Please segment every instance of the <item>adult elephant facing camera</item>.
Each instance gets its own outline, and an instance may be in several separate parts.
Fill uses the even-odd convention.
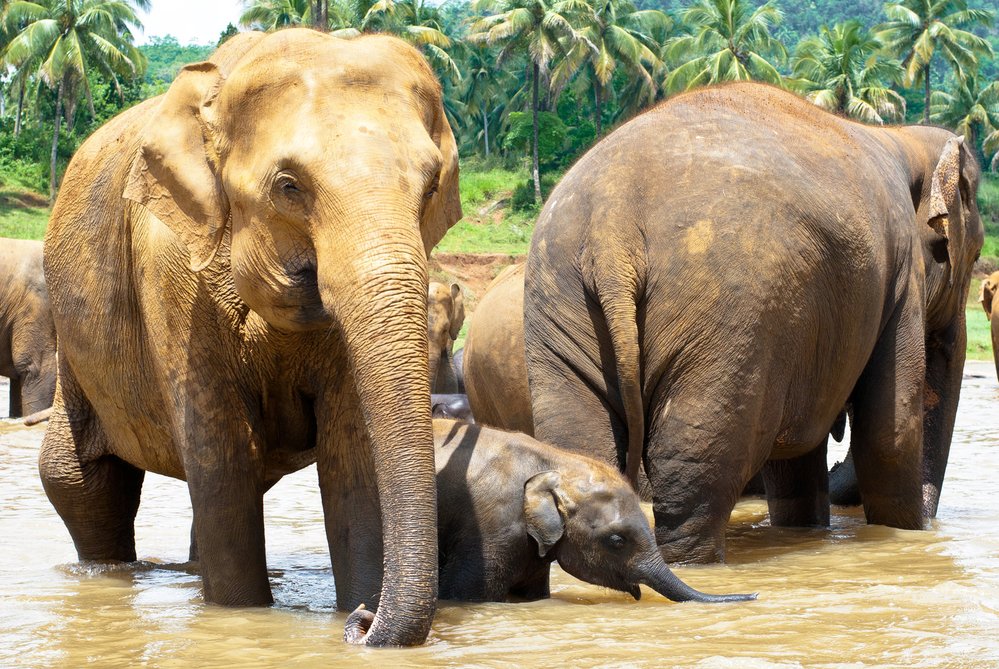
[[[554,190],[539,218],[527,262],[524,326],[536,437],[569,449],[594,448],[635,477],[641,457],[653,490],[657,541],[670,561],[723,560],[725,524],[742,488],[763,467],[773,525],[826,525],[829,518],[825,443],[831,428],[845,405],[853,405],[852,444],[867,520],[913,530],[935,513],[953,429],[965,352],[964,308],[972,266],[984,238],[975,200],[979,170],[961,139],[942,129],[920,126],[876,129],[840,119],[789,93],[758,84],[733,84],[680,95],[621,127],[581,159]]]
[[[58,396],[39,462],[45,489],[73,536],[80,560],[135,560],[134,522],[144,470],[188,480],[206,601],[227,605],[257,605],[271,602],[264,549],[262,493],[284,474],[317,460],[339,608],[377,604],[377,617],[365,641],[375,645],[412,645],[426,639],[437,596],[435,473],[429,397],[427,335],[427,252],[460,216],[455,145],[434,75],[416,50],[391,37],[367,37],[349,41],[302,29],[235,37],[207,62],[185,67],[166,94],[126,112],[99,130],[78,152],[68,169],[46,240],[46,270],[61,347]]]

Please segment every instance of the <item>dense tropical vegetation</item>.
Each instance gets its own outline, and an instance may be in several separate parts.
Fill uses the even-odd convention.
[[[214,44],[182,45],[169,36],[137,46],[140,11],[161,0],[0,0],[0,236],[41,237],[61,174],[78,145],[101,124],[125,108],[164,91],[185,63],[203,60],[220,43],[242,29],[272,30],[307,25],[347,40],[369,31],[397,35],[421,50],[442,81],[446,111],[458,141],[463,162],[461,190],[466,217],[441,243],[445,251],[524,253],[538,205],[566,168],[601,136],[661,99],[712,82],[753,79],[788,88],[831,112],[869,123],[934,122],[963,133],[985,169],[999,170],[999,30],[994,17],[995,0],[599,0],[246,0]],[[979,196],[987,233],[982,268],[999,268],[999,175],[986,174]],[[987,351],[977,333],[968,351]]]
[[[488,160],[526,167],[517,203],[528,208],[542,199],[546,173],[557,174],[610,129],[666,96],[713,82],[753,79],[790,88],[830,111],[870,123],[930,120],[964,131],[987,167],[999,152],[996,50],[999,38],[989,0],[905,0],[882,4],[867,0],[452,0],[437,4],[427,0],[244,0],[242,14],[233,17],[243,29],[273,30],[296,25],[314,26],[346,39],[368,32],[391,33],[409,41],[423,52],[445,86],[446,106],[465,160]],[[62,170],[78,143],[113,113],[165,89],[181,64],[203,57],[214,45],[193,48],[164,37],[137,48],[138,10],[147,9],[151,0],[3,0],[0,15],[0,57],[3,63],[0,108],[0,171],[6,181],[54,194]],[[220,40],[236,31],[231,25]]]

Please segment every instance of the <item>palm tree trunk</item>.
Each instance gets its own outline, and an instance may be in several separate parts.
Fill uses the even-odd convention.
[[[488,108],[484,106],[483,111],[484,135],[485,153],[485,157],[488,158],[490,154],[489,139]]]
[[[86,94],[86,98],[88,107],[88,111],[91,121],[96,120],[96,114],[91,90],[88,84],[85,86]]]
[[[20,82],[17,108],[14,131],[14,136],[18,137],[21,130],[26,83],[23,77]]]
[[[64,91],[63,81],[60,81],[57,92],[57,98],[55,112],[53,138],[51,151],[50,170],[50,202],[54,202],[56,197],[56,181],[57,155],[59,134],[62,111],[63,89]]]
[[[927,63],[925,67],[924,84],[924,105],[923,124],[929,124],[930,120],[930,109],[931,87],[930,77],[931,73],[931,64]]]
[[[599,81],[595,80],[594,84],[595,106],[595,118],[596,138],[599,139],[602,133],[602,105],[600,85]]]
[[[539,65],[535,62],[532,69],[532,89],[533,137],[532,151],[533,155],[532,173],[534,184],[536,202],[540,205],[542,200],[540,177],[538,147],[539,127],[538,107],[539,89]]]

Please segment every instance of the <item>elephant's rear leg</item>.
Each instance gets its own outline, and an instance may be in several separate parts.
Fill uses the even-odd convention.
[[[823,440],[821,444],[804,455],[794,458],[768,461],[763,470],[771,524],[775,526],[794,527],[828,527],[830,518],[827,465],[827,440]]]
[[[134,532],[134,521],[138,508],[144,472],[109,454],[107,438],[92,408],[65,369],[60,377],[53,413],[46,431],[39,459],[39,469],[45,493],[67,526],[81,560],[132,561],[136,559]]]
[[[652,490],[656,540],[667,562],[716,562],[725,560],[725,531],[729,517],[746,484],[762,465],[754,443],[748,442],[749,436],[760,432],[752,420],[756,409],[740,399],[722,401],[724,388],[702,388],[697,397],[675,397],[651,403],[662,408],[650,416],[650,426],[646,444],[645,465]],[[718,412],[717,406],[740,407],[739,411]]]

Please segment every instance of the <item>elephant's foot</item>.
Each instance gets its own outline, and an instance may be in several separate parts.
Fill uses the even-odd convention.
[[[678,529],[672,530],[660,527],[657,519],[657,526],[655,530],[656,540],[664,560],[670,564],[706,564],[724,562],[725,554],[724,527],[721,532],[702,533],[698,532],[692,533],[682,527]]]

